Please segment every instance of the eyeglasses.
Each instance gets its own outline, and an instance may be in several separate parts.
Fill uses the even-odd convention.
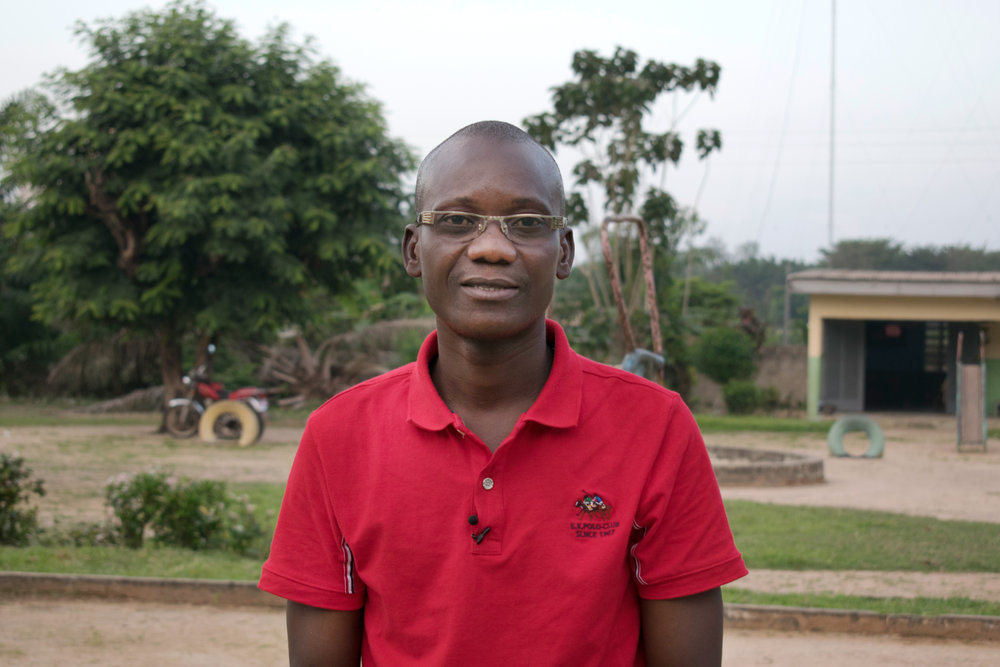
[[[425,211],[418,214],[417,223],[432,226],[443,236],[462,242],[468,242],[480,236],[486,229],[491,220],[496,221],[505,237],[515,243],[529,244],[542,241],[552,231],[566,227],[566,219],[560,216],[529,214],[519,214],[503,216],[488,216],[464,212],[448,211]]]

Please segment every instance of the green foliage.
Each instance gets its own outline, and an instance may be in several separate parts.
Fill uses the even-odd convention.
[[[927,572],[1000,572],[1000,561],[995,557],[1000,551],[1000,524],[943,520],[872,511],[822,507],[803,507],[730,500],[725,503],[736,542],[750,568],[821,570],[893,570]]]
[[[840,240],[833,248],[820,251],[823,257],[822,265],[832,268],[855,269],[916,271],[1000,271],[1000,251],[988,251],[984,249],[975,249],[968,246],[916,247],[908,250],[901,244],[890,239]]]
[[[45,495],[43,480],[38,479],[32,480],[32,470],[25,466],[23,458],[16,455],[0,452],[0,544],[20,546],[25,544],[37,533],[37,508],[25,507],[30,501],[32,494]]]
[[[722,386],[723,399],[729,414],[736,415],[748,415],[758,411],[772,412],[780,406],[780,394],[777,388],[773,386],[763,388],[756,386],[751,380],[732,380]]]
[[[694,273],[711,283],[729,284],[740,306],[750,308],[754,313],[770,330],[780,332],[784,324],[785,291],[787,274],[809,268],[806,264],[796,261],[759,256],[756,243],[747,243],[730,255],[721,248],[711,252],[704,250],[699,253],[699,261]],[[790,302],[790,339],[794,342],[805,343],[804,332],[808,314],[808,294],[792,294]]]
[[[145,473],[133,476],[123,475],[108,484],[105,489],[106,500],[119,523],[123,542],[128,548],[138,548],[142,546],[147,528],[156,520],[168,488],[166,475],[161,473]]]
[[[719,384],[724,385],[733,380],[747,380],[755,373],[755,346],[753,341],[741,331],[730,327],[718,327],[707,330],[700,335],[694,345],[693,355],[696,369]]]
[[[676,207],[667,192],[651,186],[640,200],[642,168],[656,170],[679,162],[684,143],[677,131],[651,132],[644,129],[643,123],[662,94],[677,91],[704,91],[713,96],[722,70],[717,63],[699,59],[690,67],[649,60],[641,68],[636,52],[618,46],[613,55],[606,59],[593,50],[577,51],[572,60],[574,80],[553,88],[553,111],[526,118],[524,122],[528,132],[544,145],[553,150],[559,145],[575,147],[597,159],[583,159],[573,169],[576,186],[598,185],[603,191],[606,211],[618,214],[637,211],[644,206],[648,223],[674,218]],[[696,142],[699,157],[703,158],[721,147],[721,136],[717,130],[699,130]],[[574,212],[587,214],[582,195],[578,191],[571,198]],[[585,215],[575,221],[585,221],[590,215]]]
[[[768,412],[772,412],[781,406],[781,397],[780,392],[777,387],[770,385],[768,387],[757,387],[757,401],[759,409]]]
[[[641,65],[637,53],[619,46],[609,58],[589,50],[576,51],[572,60],[573,80],[553,88],[552,110],[524,119],[525,130],[554,153],[560,147],[568,147],[586,156],[573,167],[573,186],[567,198],[567,216],[577,228],[577,242],[591,258],[600,258],[597,224],[608,214],[637,214],[643,217],[653,255],[654,272],[666,364],[667,383],[684,394],[689,384],[685,331],[676,311],[682,300],[671,297],[671,261],[682,238],[700,233],[704,225],[695,212],[680,207],[669,193],[650,183],[661,182],[668,167],[678,165],[685,144],[677,127],[680,117],[676,115],[655,131],[651,126],[665,123],[656,106],[668,95],[715,93],[721,70],[716,63],[699,59],[690,67],[650,60]],[[557,304],[560,320],[567,323],[575,346],[598,359],[620,362],[627,350],[603,262],[599,259],[577,268],[586,281],[561,292]],[[649,321],[636,233],[631,226],[616,225],[611,235],[613,260],[621,277],[626,312],[636,337],[636,346],[656,349],[649,336]],[[722,147],[718,130],[698,130],[695,145],[700,159]]]
[[[759,396],[757,386],[750,380],[731,380],[722,386],[723,397],[728,413],[736,415],[744,415],[754,413],[759,406]]]
[[[269,332],[309,317],[308,290],[345,291],[355,277],[401,274],[392,230],[402,229],[400,175],[414,166],[411,154],[401,143],[388,137],[380,107],[328,61],[315,61],[310,46],[293,44],[284,25],[254,44],[240,37],[231,21],[220,19],[200,3],[173,2],[160,12],[147,10],[77,28],[77,34],[90,49],[92,61],[80,71],[58,71],[46,89],[52,99],[35,95],[11,101],[0,115],[0,167],[4,171],[3,189],[12,203],[3,220],[4,243],[12,244],[7,271],[36,277],[31,287],[35,316],[46,322],[77,326],[89,323],[159,334],[165,368],[179,367],[181,337],[194,333]]]
[[[168,477],[163,471],[122,476],[106,486],[106,498],[118,521],[124,544],[130,548],[141,548],[147,530],[158,543],[196,550],[214,549],[232,551],[239,554],[253,554],[264,535],[264,531],[254,515],[253,507],[245,496],[238,497],[228,492],[224,483],[210,480],[195,481]]]

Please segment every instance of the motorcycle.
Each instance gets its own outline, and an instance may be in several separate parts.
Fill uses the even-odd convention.
[[[183,377],[182,381],[188,389],[188,395],[172,399],[168,403],[164,419],[165,428],[171,435],[181,438],[193,437],[197,432],[205,441],[213,441],[217,439],[238,440],[241,446],[252,444],[259,439],[264,429],[264,415],[268,408],[267,390],[255,387],[243,387],[228,393],[222,383],[211,380],[208,376],[206,364],[202,364]],[[213,354],[216,346],[209,344],[208,353]]]

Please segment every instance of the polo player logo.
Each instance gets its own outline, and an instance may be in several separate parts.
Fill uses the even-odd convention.
[[[605,520],[610,518],[612,510],[612,506],[604,499],[600,495],[590,493],[585,490],[583,492],[584,496],[575,502],[574,506],[577,510],[577,516],[582,517],[585,515],[590,518]]]

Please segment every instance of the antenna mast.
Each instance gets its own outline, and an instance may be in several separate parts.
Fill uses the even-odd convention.
[[[835,123],[835,74],[836,52],[836,0],[831,0],[831,48],[830,93],[830,125],[829,148],[829,181],[828,204],[828,245],[833,251],[834,225],[834,145]]]

